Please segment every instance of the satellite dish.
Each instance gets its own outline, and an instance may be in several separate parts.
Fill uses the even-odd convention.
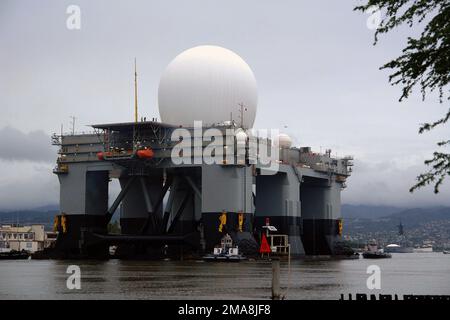
[[[263,228],[267,228],[268,230],[272,232],[276,232],[278,231],[276,227],[274,226],[268,225],[270,226],[263,226]]]

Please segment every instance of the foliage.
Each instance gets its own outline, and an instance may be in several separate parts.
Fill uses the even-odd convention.
[[[448,107],[450,99],[449,83],[450,79],[450,0],[368,0],[365,5],[355,7],[354,10],[365,11],[374,6],[385,12],[380,24],[375,33],[375,45],[378,41],[378,36],[388,32],[405,23],[411,28],[414,24],[426,24],[419,38],[408,37],[406,46],[400,56],[385,64],[380,69],[392,69],[389,80],[392,85],[402,85],[402,93],[399,100],[407,99],[415,87],[419,87],[424,101],[427,93],[437,91],[439,95],[439,102]],[[417,183],[410,189],[411,193],[418,188],[434,183],[434,192],[438,194],[440,185],[450,173],[450,153],[437,151],[433,153],[433,158],[425,161],[425,164],[431,167],[427,173],[421,174],[417,177]],[[447,123],[450,117],[450,107],[443,117],[434,122],[422,124],[419,130],[420,134]],[[450,140],[445,140],[438,143],[439,147],[450,146]]]

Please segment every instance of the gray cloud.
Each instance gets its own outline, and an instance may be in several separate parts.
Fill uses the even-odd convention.
[[[53,164],[39,163],[26,160],[20,161],[5,161],[0,159],[0,210],[6,210],[27,209],[45,205],[58,203],[59,191],[59,186],[57,176],[52,173]]]
[[[413,161],[409,163],[403,160],[391,159],[393,160],[367,161],[355,160],[355,164],[353,174],[348,180],[348,188],[342,192],[342,199],[344,203],[357,204],[384,205],[389,205],[409,207],[414,207],[444,205],[450,205],[450,180],[441,187],[439,194],[434,194],[432,186],[428,186],[424,188],[417,190],[413,193],[409,192],[410,187],[415,184],[415,177],[420,173],[424,172],[427,168],[420,162]]]
[[[386,71],[379,71],[379,67],[400,53],[411,30],[405,27],[381,38],[377,47],[372,46],[374,31],[365,27],[368,16],[351,10],[359,1],[309,1],[287,0],[282,3],[271,0],[225,1],[195,0],[134,1],[130,3],[121,1],[86,0],[49,1],[1,0],[0,8],[0,128],[5,127],[0,134],[0,162],[3,158],[0,185],[0,192],[8,195],[0,199],[4,203],[21,204],[21,191],[38,205],[45,205],[57,197],[57,178],[50,173],[56,152],[50,147],[49,132],[59,132],[62,122],[67,129],[71,114],[77,117],[76,131],[85,131],[85,124],[130,121],[133,114],[133,58],[138,59],[140,115],[150,118],[158,116],[157,93],[159,77],[171,59],[184,50],[200,44],[214,44],[229,48],[242,56],[254,71],[258,84],[259,99],[255,128],[285,128],[299,146],[311,146],[315,150],[330,148],[340,156],[351,154],[356,158],[355,170],[343,195],[344,202],[381,204],[448,205],[450,200],[449,180],[438,197],[426,188],[411,195],[408,191],[418,173],[427,170],[422,161],[431,155],[436,142],[448,136],[448,128],[443,127],[424,135],[417,135],[418,124],[438,119],[446,109],[431,97],[423,104],[419,92],[403,103],[398,103],[400,88],[389,86]],[[69,31],[66,27],[66,7],[72,4],[80,5],[82,18],[81,31]],[[36,179],[48,182],[54,189],[45,193]],[[17,173],[22,171],[28,174],[19,181]],[[13,174],[2,174],[9,169]]]
[[[0,159],[13,161],[14,160],[25,160],[39,162],[50,162],[55,160],[55,150],[51,146],[50,138],[43,130],[32,131],[28,133],[24,133],[17,129],[8,126],[0,129]]]

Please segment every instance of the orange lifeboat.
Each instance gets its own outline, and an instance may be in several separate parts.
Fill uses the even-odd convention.
[[[153,150],[151,149],[141,149],[143,150],[138,150],[136,153],[137,157],[141,159],[149,159],[153,158],[154,154]]]
[[[97,155],[98,160],[105,160],[105,157],[109,157],[113,154],[110,152],[98,152]]]

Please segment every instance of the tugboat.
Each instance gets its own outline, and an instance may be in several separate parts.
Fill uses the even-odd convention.
[[[248,259],[239,253],[239,250],[237,246],[233,246],[233,242],[231,236],[227,233],[221,240],[221,245],[214,248],[213,254],[209,254],[203,257],[203,260],[208,261],[218,261],[237,262]]]
[[[363,258],[370,259],[392,258],[391,254],[387,253],[384,252],[383,249],[378,249],[377,244],[375,240],[371,240],[366,247],[366,249],[362,254]]]

